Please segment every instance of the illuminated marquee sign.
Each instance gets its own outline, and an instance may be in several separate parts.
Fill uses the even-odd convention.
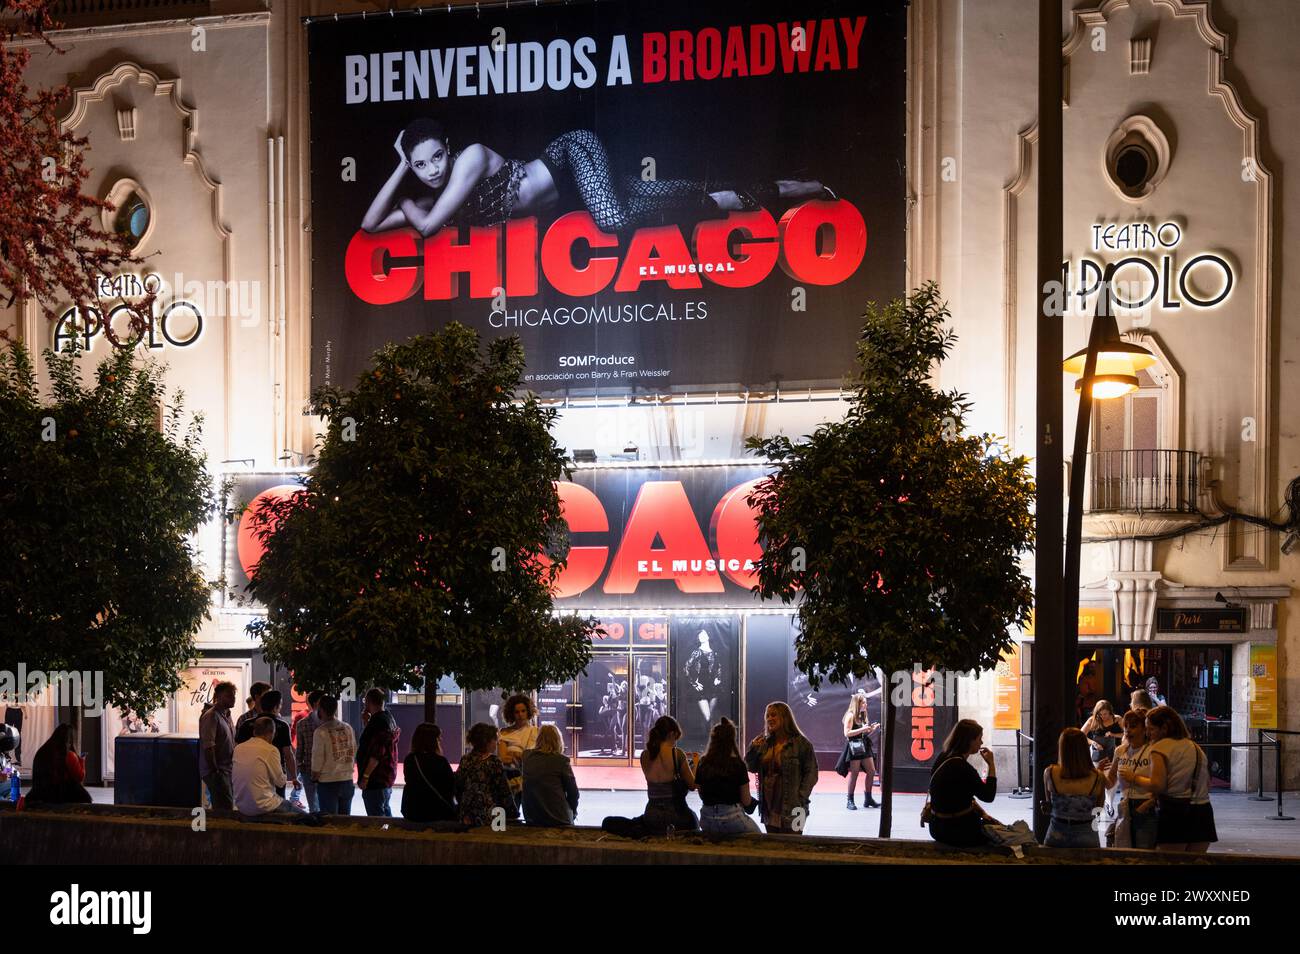
[[[1111,290],[1112,300],[1120,311],[1134,311],[1149,308],[1176,310],[1183,308],[1209,309],[1222,304],[1231,295],[1235,282],[1234,268],[1223,256],[1210,252],[1201,252],[1185,258],[1180,256],[1183,228],[1175,222],[1168,221],[1161,223],[1095,223],[1090,228],[1090,250],[1100,256],[1114,260],[1115,270]],[[1091,310],[1101,285],[1105,264],[1093,258],[1085,257],[1065,266],[1066,291],[1083,311]],[[1141,279],[1125,279],[1136,270]]]
[[[730,465],[575,469],[571,480],[557,483],[562,511],[569,526],[571,546],[566,567],[556,580],[556,598],[560,606],[583,608],[753,607],[757,601],[751,589],[757,581],[755,563],[761,556],[754,513],[745,499],[769,469],[749,462]],[[247,504],[239,521],[226,532],[227,577],[233,591],[241,594],[262,554],[263,543],[253,531],[253,515],[264,501],[296,493],[303,488],[281,474],[235,476],[232,500]],[[662,618],[645,616],[629,621],[620,615],[609,618],[616,624],[600,641],[604,645],[663,646],[668,632]]]
[[[87,307],[88,319],[82,317],[77,306],[70,306],[56,321],[53,334],[53,351],[60,354],[78,339],[83,350],[90,351],[101,336],[118,348],[144,347],[150,350],[158,350],[168,346],[182,348],[194,345],[202,336],[205,321],[199,307],[186,299],[164,300],[168,284],[156,273],[122,273],[115,276],[100,276],[97,283],[97,295],[100,302],[118,302],[105,312],[103,305]],[[131,302],[139,301],[149,295],[157,296],[143,330],[133,331],[130,322]]]

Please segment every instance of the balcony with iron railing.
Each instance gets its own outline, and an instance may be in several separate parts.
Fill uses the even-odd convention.
[[[1205,461],[1198,452],[1167,449],[1111,450],[1089,453],[1087,461],[1086,497],[1084,509],[1085,535],[1118,537],[1160,533],[1202,521],[1202,471]]]

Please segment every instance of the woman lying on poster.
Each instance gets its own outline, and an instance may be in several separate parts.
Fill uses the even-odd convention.
[[[512,218],[539,214],[557,206],[562,189],[572,189],[601,230],[614,233],[650,223],[658,224],[663,213],[673,211],[704,213],[757,210],[779,200],[837,197],[818,181],[790,179],[756,184],[748,188],[712,190],[704,181],[683,179],[642,179],[636,176],[615,177],[602,141],[590,130],[574,130],[557,137],[532,161],[508,159],[479,142],[454,152],[440,121],[419,118],[408,125],[394,142],[398,164],[372,202],[361,224],[364,231],[379,232],[409,226],[428,237],[449,223],[473,226],[499,225]],[[403,198],[399,191],[408,169],[431,193],[417,198]]]

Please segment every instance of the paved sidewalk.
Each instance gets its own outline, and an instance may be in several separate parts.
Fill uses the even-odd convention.
[[[1300,857],[1300,821],[1268,820],[1277,813],[1276,800],[1260,802],[1243,793],[1217,792],[1212,795],[1219,840],[1210,851],[1244,854],[1267,854]],[[861,793],[857,812],[847,810],[843,794],[814,792],[806,834],[828,836],[877,837],[879,829],[879,811],[861,808]],[[645,804],[644,791],[582,789],[577,823],[595,827],[608,815],[636,816],[642,812]],[[892,838],[928,841],[928,832],[918,824],[924,795],[895,795]],[[986,809],[1003,823],[1031,819],[1031,800],[1014,798],[1002,792]],[[1300,817],[1300,793],[1288,793],[1284,800],[1284,813]],[[112,804],[112,789],[98,787],[89,789],[96,803]],[[353,814],[364,815],[364,807],[359,793],[354,795]],[[393,792],[392,807],[395,814],[400,814],[401,789]],[[688,801],[697,812],[700,806],[698,795],[690,794]]]

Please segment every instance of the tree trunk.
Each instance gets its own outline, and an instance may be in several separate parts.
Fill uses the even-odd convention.
[[[437,719],[436,715],[437,685],[437,679],[430,680],[426,677],[424,688],[424,721],[431,723],[436,725]]]
[[[879,838],[891,838],[892,815],[893,757],[895,739],[895,714],[889,685],[882,682],[882,711],[883,719],[881,779],[881,800]],[[868,791],[870,791],[870,781],[868,781]]]

